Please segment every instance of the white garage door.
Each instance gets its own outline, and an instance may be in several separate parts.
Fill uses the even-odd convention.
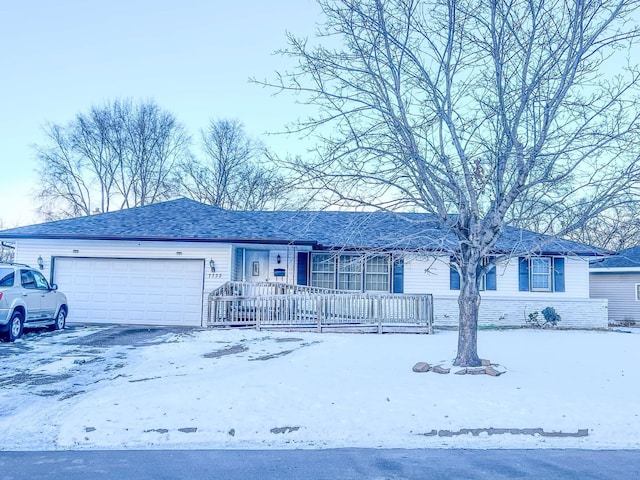
[[[203,260],[116,259],[100,258],[55,258],[53,281],[68,298],[70,311],[69,321],[107,323],[200,326],[202,317]]]

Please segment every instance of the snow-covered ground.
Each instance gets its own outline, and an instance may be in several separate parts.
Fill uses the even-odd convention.
[[[640,333],[531,330],[480,331],[479,353],[507,371],[502,376],[413,373],[412,366],[419,361],[448,364],[455,355],[457,332],[440,331],[433,335],[389,334],[344,334],[201,330],[167,333],[139,346],[98,343],[88,340],[105,333],[105,327],[85,326],[57,333],[30,334],[14,344],[0,343],[0,450],[28,449],[165,448],[224,448],[231,449],[364,447],[413,448],[640,448]],[[587,437],[561,437],[504,433],[494,434],[440,436],[436,432],[489,428],[541,428],[546,432],[574,433],[588,428]]]

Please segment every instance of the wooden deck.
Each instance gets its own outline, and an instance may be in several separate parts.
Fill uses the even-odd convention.
[[[300,329],[321,331],[395,332],[399,331],[433,333],[433,301],[431,295],[391,294],[368,294],[284,284],[280,283],[260,283],[228,282],[208,296],[207,326],[245,326],[260,329]]]

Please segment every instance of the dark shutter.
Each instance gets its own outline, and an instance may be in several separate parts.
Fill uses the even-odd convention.
[[[403,279],[404,275],[404,258],[399,258],[394,260],[393,269],[393,293],[403,293],[404,287],[403,289],[404,283]]]
[[[495,290],[497,289],[496,266],[497,265],[493,265],[485,274],[485,290]],[[495,261],[492,257],[490,260]]]
[[[459,273],[454,264],[455,259],[452,257],[450,260],[450,290],[460,290],[460,277]]]
[[[308,266],[309,252],[298,252],[297,261],[297,285],[308,285],[308,274],[309,264]]]
[[[565,292],[565,277],[564,273],[565,259],[563,258],[553,258],[553,279],[554,291],[559,292]]]
[[[529,260],[524,257],[519,257],[519,291],[529,291]]]

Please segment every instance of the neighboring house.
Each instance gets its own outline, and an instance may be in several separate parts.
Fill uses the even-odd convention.
[[[592,261],[590,271],[590,296],[593,298],[608,299],[608,317],[610,322],[620,322],[640,324],[640,245],[620,251],[616,256]]]
[[[40,266],[70,299],[69,321],[177,325],[206,325],[207,316],[207,294],[229,281],[280,282],[371,293],[433,294],[435,326],[457,326],[460,277],[450,264],[448,252],[458,244],[454,236],[444,234],[431,216],[423,214],[399,214],[380,212],[247,212],[223,210],[186,199],[181,199],[137,208],[0,231],[0,240],[15,242],[15,261]],[[501,260],[483,279],[480,324],[486,326],[523,326],[527,314],[551,306],[562,316],[561,327],[607,327],[607,301],[589,298],[589,260],[603,252],[586,245],[507,227],[493,254]]]

